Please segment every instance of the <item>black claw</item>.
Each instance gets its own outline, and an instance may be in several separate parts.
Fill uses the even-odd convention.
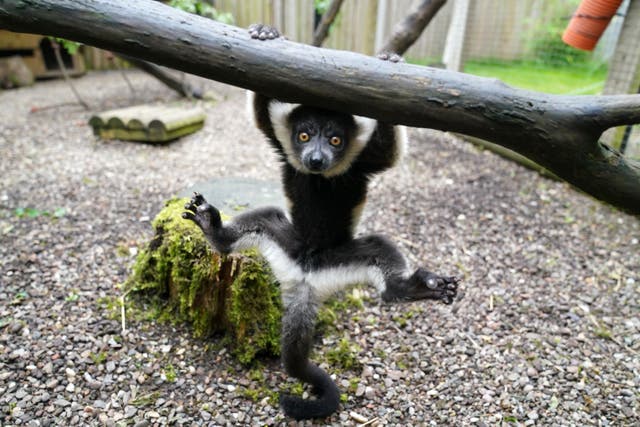
[[[196,192],[194,192],[194,196],[192,197],[191,202],[196,205],[199,205],[202,204],[205,200],[201,193]]]

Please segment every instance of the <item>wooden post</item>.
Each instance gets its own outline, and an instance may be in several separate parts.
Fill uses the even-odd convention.
[[[629,1],[621,31],[611,63],[603,91],[604,95],[617,94],[631,94],[640,92],[640,1]],[[640,158],[640,129],[637,125],[630,129],[624,127],[612,128],[603,134],[602,140],[616,148],[620,148],[626,132],[628,134],[625,154],[632,157]]]
[[[388,7],[388,0],[378,0],[377,11],[375,40],[374,45],[374,51],[379,52],[384,42],[386,23],[386,19]]]
[[[469,5],[469,0],[454,0],[453,13],[447,36],[446,44],[443,55],[443,62],[446,66],[446,70],[457,71],[462,71],[462,60]]]

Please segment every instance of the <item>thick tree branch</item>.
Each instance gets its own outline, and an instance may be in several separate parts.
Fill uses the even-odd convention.
[[[589,194],[635,213],[640,213],[640,165],[597,143],[601,132],[610,126],[640,122],[640,95],[598,96],[557,96],[515,89],[495,80],[415,65],[390,63],[355,53],[316,48],[280,39],[267,42],[252,40],[245,30],[179,11],[150,0],[0,0],[0,26],[15,31],[46,34],[78,41],[205,77],[256,91],[291,102],[298,102],[372,117],[390,122],[457,132],[485,139],[521,153]]]
[[[341,7],[343,0],[332,0],[330,5],[323,15],[317,27],[314,32],[312,43],[312,46],[320,47],[328,35],[329,30],[335,19]]]
[[[392,34],[383,47],[380,48],[379,52],[384,52],[395,53],[402,56],[410,46],[414,43],[444,4],[448,0],[420,0],[408,15],[394,27]]]

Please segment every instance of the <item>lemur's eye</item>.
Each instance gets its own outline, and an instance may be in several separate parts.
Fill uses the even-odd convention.
[[[299,141],[304,142],[310,141],[309,140],[309,134],[308,134],[304,132],[300,132],[298,135],[298,137]]]
[[[333,146],[339,146],[342,142],[341,138],[336,136],[335,136],[330,139],[330,144]]]

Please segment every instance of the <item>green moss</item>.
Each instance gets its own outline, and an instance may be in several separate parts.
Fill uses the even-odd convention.
[[[163,372],[168,382],[175,382],[177,378],[177,374],[172,364],[168,364],[164,369]]]
[[[245,258],[242,269],[233,282],[231,300],[228,316],[234,331],[234,336],[236,341],[235,354],[242,363],[249,363],[261,352],[275,355],[279,354],[279,347],[282,309],[279,288],[271,275],[264,272],[269,270],[265,263],[255,252],[250,252],[250,257]]]
[[[358,286],[356,286],[348,292],[332,297],[319,309],[317,325],[318,331],[322,334],[335,332],[337,323],[343,323],[347,321],[358,321],[354,316],[353,312],[361,310],[364,306],[362,292]]]
[[[362,350],[358,345],[354,344],[347,338],[342,338],[338,343],[337,347],[327,350],[325,356],[330,365],[348,370],[352,370],[362,367],[358,353]]]
[[[233,354],[244,364],[251,363],[259,354],[278,355],[281,309],[279,288],[264,261],[256,252],[250,251],[242,254],[225,256],[212,252],[201,231],[193,222],[181,218],[187,199],[174,199],[169,201],[152,223],[156,233],[146,248],[140,251],[135,263],[131,277],[125,284],[125,291],[141,296],[146,296],[145,302],[151,302],[151,309],[157,319],[191,323],[195,336],[207,337],[215,333],[222,333]]]
[[[95,365],[99,365],[105,362],[107,358],[107,354],[105,352],[95,353],[91,352],[89,355],[91,359]]]

